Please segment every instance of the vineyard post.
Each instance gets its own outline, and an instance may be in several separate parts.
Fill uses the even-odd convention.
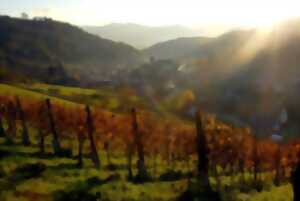
[[[51,99],[46,99],[46,103],[47,109],[48,118],[50,126],[51,131],[53,136],[52,143],[55,154],[58,155],[61,153],[61,148],[59,140],[59,137],[56,129],[53,115],[52,110],[52,106],[50,100]]]
[[[3,125],[3,117],[2,116],[4,112],[4,108],[3,105],[0,105],[0,137],[5,137],[6,136],[5,131]]]
[[[298,152],[298,162],[295,169],[292,174],[291,177],[291,181],[293,189],[294,195],[294,200],[292,201],[300,201],[300,152]]]
[[[45,143],[43,130],[40,128],[39,127],[38,132],[40,138],[39,145],[40,149],[40,153],[43,154],[45,151]]]
[[[258,154],[257,139],[255,135],[253,137],[253,174],[255,185],[257,184],[258,166]]]
[[[275,141],[276,138],[274,137],[277,137],[277,149],[275,159],[275,173],[274,184],[277,186],[279,186],[282,178],[282,174],[281,159],[282,155],[281,150],[281,144],[283,136],[282,137],[283,127],[287,121],[287,112],[284,110],[283,110],[280,117],[280,123],[278,126],[277,132],[272,135],[272,136]]]
[[[12,140],[12,138],[16,137],[16,129],[17,131],[16,124],[16,112],[14,104],[12,101],[9,101],[7,108],[8,116],[7,123],[8,121],[8,126],[7,133],[9,136],[10,140]]]
[[[166,136],[166,148],[165,146],[166,152],[166,156],[167,166],[170,167],[171,165],[171,150],[170,152],[171,144],[171,130],[169,125],[167,125]]]
[[[240,174],[240,178],[239,179],[240,183],[242,183],[242,185],[245,181],[245,162],[243,158],[241,157],[240,156],[238,163],[239,170]]]
[[[80,130],[77,134],[78,142],[78,167],[82,167],[83,166],[82,153],[83,149],[84,137],[82,132]]]
[[[15,109],[14,105],[12,101],[9,101],[7,105],[4,107],[3,108],[3,113],[6,113],[6,115],[7,129],[4,131],[6,135],[5,137],[7,145],[8,144],[13,144],[13,138],[16,137],[16,116]]]
[[[108,138],[104,143],[104,148],[106,152],[106,157],[108,165],[109,166],[111,166],[112,165],[110,151],[110,143]]]
[[[96,145],[93,136],[94,129],[93,120],[92,118],[90,109],[88,105],[86,107],[86,115],[87,113],[86,120],[86,125],[88,133],[88,135],[90,143],[91,154],[91,158],[96,168],[99,168],[100,166],[100,160],[98,155]]]
[[[41,104],[38,110],[38,114],[43,116],[41,118],[40,116],[38,128],[39,142],[40,152],[42,155],[45,151],[45,134],[42,128],[42,121],[44,120],[44,116],[45,114],[43,104]]]
[[[196,120],[197,140],[197,150],[198,162],[197,166],[198,174],[198,180],[201,185],[202,185],[201,188],[205,189],[208,191],[212,191],[209,181],[208,170],[209,163],[208,156],[208,151],[207,142],[206,138],[205,133],[202,122],[202,117],[201,112],[199,109],[197,113],[196,112],[196,117],[195,122]]]
[[[131,180],[133,179],[132,164],[133,147],[133,143],[129,142],[127,144],[127,164],[128,176],[128,180],[132,181]]]
[[[158,153],[159,153],[157,149],[155,149],[153,155],[153,172],[154,178],[157,174],[157,161]]]
[[[16,96],[16,98],[17,110],[21,121],[22,129],[22,139],[23,145],[27,146],[31,144],[30,141],[29,137],[28,130],[26,122],[26,117],[23,110],[20,100],[18,96]]]
[[[135,108],[132,108],[131,114],[132,116],[132,128],[134,137],[135,145],[137,148],[138,157],[137,166],[138,171],[137,176],[137,178],[141,181],[139,182],[143,182],[148,179],[148,174],[146,169],[144,155],[144,147],[143,145],[141,133],[139,131],[137,119],[137,116]]]
[[[281,149],[280,144],[277,144],[278,148],[277,146],[277,152],[276,154],[275,165],[276,166],[275,169],[276,167],[274,182],[275,185],[278,186],[280,185],[281,173]]]

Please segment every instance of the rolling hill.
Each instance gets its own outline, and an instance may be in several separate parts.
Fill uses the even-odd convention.
[[[143,50],[144,53],[149,57],[153,56],[154,58],[159,59],[172,59],[176,60],[179,58],[183,58],[188,55],[200,48],[207,43],[208,43],[213,40],[213,38],[203,37],[192,37],[188,38],[179,38],[159,43],[156,44],[150,47]]]
[[[116,71],[124,69],[137,67],[143,60],[141,53],[132,47],[123,43],[118,43],[89,34],[79,28],[66,23],[59,22],[43,18],[41,19],[27,20],[2,16],[0,19],[0,66],[15,72],[20,72],[33,78],[52,83],[58,83],[62,84],[71,83],[82,83],[87,84],[90,82],[109,79],[110,76]],[[49,74],[53,75],[50,81]]]
[[[124,23],[126,24],[118,23],[114,23],[103,26],[87,26],[81,27],[86,31],[90,33],[98,35],[101,37],[113,40],[114,41],[119,41],[124,42],[133,46],[140,49],[150,47],[156,43],[165,41],[173,39],[180,37],[189,37],[201,35],[201,31],[193,30],[179,25],[167,26],[154,27],[146,26],[130,23]]]

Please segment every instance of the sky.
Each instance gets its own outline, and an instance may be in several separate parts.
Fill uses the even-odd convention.
[[[235,27],[259,27],[270,26],[276,23],[293,17],[300,16],[299,7],[300,9],[300,0],[247,0],[177,0],[0,0],[0,14],[15,16],[19,16],[23,12],[28,13],[30,17],[39,16],[44,16],[78,25],[102,25],[110,23],[134,23],[151,26],[180,25],[191,27],[228,26]]]

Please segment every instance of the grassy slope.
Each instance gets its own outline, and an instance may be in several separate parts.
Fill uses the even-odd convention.
[[[0,95],[15,96],[25,97],[30,98],[39,99],[44,100],[42,99],[50,98],[55,102],[57,102],[61,104],[66,104],[66,105],[70,104],[74,104],[75,103],[65,100],[61,99],[47,95],[24,89],[14,86],[6,84],[0,84]]]
[[[19,85],[21,88],[39,93],[44,94],[78,103],[92,105],[100,107],[100,108],[112,111],[122,111],[124,105],[141,107],[145,107],[145,102],[142,98],[137,96],[134,93],[129,95],[126,88],[112,89],[108,87],[105,88],[91,89],[72,87],[67,87],[65,86],[36,83],[37,84],[25,85]]]
[[[80,169],[76,168],[76,160],[72,159],[51,157],[47,158],[41,158],[36,155],[31,155],[38,151],[38,147],[24,147],[20,145],[12,145],[8,146],[3,144],[3,139],[0,138],[0,151],[7,151],[11,154],[1,158],[0,163],[0,190],[6,182],[8,182],[10,177],[14,174],[14,170],[18,167],[25,164],[41,162],[46,165],[46,170],[38,177],[23,180],[14,186],[10,187],[1,193],[0,191],[0,201],[29,200],[33,200],[37,201],[42,200],[55,200],[55,198],[59,193],[59,191],[69,192],[75,189],[78,190],[86,188],[88,178],[96,177],[99,179],[104,179],[112,175],[119,174],[121,178],[102,185],[97,185],[88,187],[88,192],[92,194],[101,193],[102,197],[112,201],[125,200],[169,200],[174,198],[185,185],[186,181],[170,182],[158,182],[148,183],[144,185],[138,185],[126,182],[126,168],[122,168],[112,171],[105,168],[99,169],[101,170],[94,169],[89,159],[84,159],[84,168]],[[115,164],[122,163],[124,158],[114,157],[113,160]],[[107,164],[107,161],[105,160],[104,153],[101,153],[100,155],[104,168]],[[50,150],[50,142],[48,142],[48,153]]]
[[[0,150],[5,150],[12,154],[0,158],[0,200],[6,201],[23,200],[54,200],[59,190],[67,192],[75,188],[83,188],[86,184],[88,179],[92,177],[97,177],[101,179],[105,179],[110,175],[117,173],[121,175],[121,179],[102,185],[92,186],[88,191],[93,194],[101,192],[102,196],[108,200],[112,200],[116,201],[121,200],[174,200],[186,187],[186,180],[182,180],[175,182],[154,182],[143,185],[137,185],[126,182],[125,178],[126,172],[125,168],[112,171],[105,169],[98,170],[94,169],[89,159],[85,159],[85,167],[81,169],[74,168],[76,160],[64,158],[42,158],[30,155],[38,151],[38,147],[24,147],[19,145],[9,146],[3,144],[3,140],[0,138]],[[0,84],[0,95],[15,95],[39,99],[43,99],[49,97],[60,103],[68,105],[76,103],[47,95],[43,92],[35,92],[43,89],[47,91],[50,88],[58,88],[60,92],[65,95],[70,95],[75,93],[87,95],[91,95],[95,93],[100,93],[96,90],[90,89],[84,89],[56,86],[39,84],[31,86],[31,90],[5,84]],[[23,164],[32,163],[41,162],[48,166],[41,176],[36,178],[21,181],[13,187],[1,193],[1,187],[13,173],[16,168]],[[246,194],[235,192],[237,200],[246,201],[288,201],[292,200],[292,193],[290,185],[284,185],[280,187],[273,187],[260,193],[254,192]],[[113,157],[113,162],[117,164],[124,164],[125,160],[123,156]],[[100,153],[104,166],[107,165],[104,153]],[[51,152],[50,142],[48,142],[48,152]]]

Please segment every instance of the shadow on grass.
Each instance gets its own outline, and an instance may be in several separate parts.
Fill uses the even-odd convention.
[[[172,181],[176,181],[184,179],[192,178],[193,176],[194,175],[190,172],[186,173],[184,173],[181,171],[177,171],[170,169],[163,173],[159,176],[159,181],[164,181],[168,182]]]
[[[110,176],[105,179],[101,179],[98,177],[91,177],[85,180],[86,181],[81,181],[74,184],[73,186],[66,190],[57,191],[53,193],[53,200],[56,201],[94,201],[101,200],[101,193],[99,193],[93,194],[89,192],[92,188],[106,184],[113,181],[120,180],[120,175],[116,174]]]
[[[127,170],[128,168],[126,164],[110,164],[108,165],[107,165],[103,168],[106,170],[112,171],[121,170]]]
[[[69,170],[78,169],[78,165],[76,163],[72,164],[74,163],[62,163],[55,166],[52,166],[48,167],[48,170],[56,171]]]
[[[15,170],[13,171],[11,175],[7,177],[3,180],[0,183],[0,193],[6,190],[9,190],[14,188],[19,184],[29,179],[40,177],[43,172],[45,171],[46,167],[47,166],[42,163],[36,163],[32,164],[25,164],[20,166]]]
[[[11,156],[12,155],[11,152],[4,150],[0,150],[0,159]]]
[[[53,153],[42,153],[38,151],[36,152],[32,152],[30,153],[22,151],[10,150],[9,151],[4,149],[0,149],[0,159],[11,156],[14,156],[28,158],[46,159],[52,160],[53,159],[64,158],[75,159],[75,157],[72,157],[68,155],[66,156],[60,155],[56,155]]]

